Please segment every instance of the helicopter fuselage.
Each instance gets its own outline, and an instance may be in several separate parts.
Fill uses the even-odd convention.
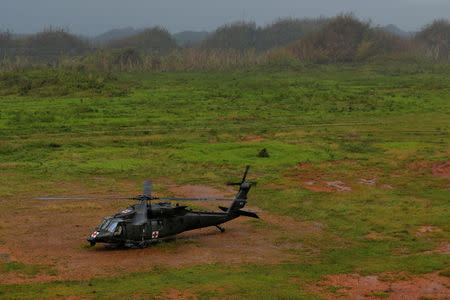
[[[223,231],[218,225],[236,218],[240,214],[221,212],[211,212],[195,211],[187,209],[187,206],[174,206],[169,203],[158,203],[150,205],[147,210],[147,220],[144,224],[136,225],[132,222],[135,212],[135,206],[131,206],[115,214],[104,219],[96,229],[92,233],[87,240],[93,245],[96,243],[104,243],[128,245],[144,245],[162,238],[175,235],[185,231],[212,226],[216,226]]]

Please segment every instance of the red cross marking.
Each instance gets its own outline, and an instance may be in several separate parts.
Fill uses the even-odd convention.
[[[158,238],[159,232],[158,231],[154,231],[152,234],[152,238]]]

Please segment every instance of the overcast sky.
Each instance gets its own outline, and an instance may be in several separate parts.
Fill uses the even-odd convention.
[[[450,18],[450,0],[161,0],[157,1],[151,0],[0,0],[0,29],[9,29],[16,33],[33,33],[51,25],[62,26],[77,34],[92,35],[98,34],[110,29],[130,26],[137,28],[159,25],[163,26],[173,33],[185,30],[212,30],[223,24],[241,20],[254,21],[259,25],[265,25],[280,17],[294,17],[299,18],[306,17],[333,16],[340,13],[351,12],[363,20],[372,20],[372,23],[381,25],[394,24],[405,30],[410,31],[418,30],[424,25],[437,18]]]

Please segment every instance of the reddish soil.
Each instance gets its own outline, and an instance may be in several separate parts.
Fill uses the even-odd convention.
[[[171,300],[180,299],[178,300],[184,299],[188,299],[195,300],[199,298],[194,294],[191,292],[185,290],[185,291],[178,290],[174,289],[170,289],[167,293],[162,296],[153,298],[157,300],[162,299],[173,299]]]
[[[450,161],[448,161],[442,164],[434,164],[432,167],[432,171],[434,175],[440,177],[445,178],[450,180]]]
[[[348,192],[353,189],[341,180],[330,180],[331,176],[323,172],[320,167],[312,163],[300,163],[294,173],[289,176],[292,179],[300,182],[303,187],[312,191],[319,192]],[[335,165],[341,162],[332,162],[331,164]]]
[[[326,192],[333,193],[350,192],[354,190],[359,190],[365,186],[370,186],[382,189],[394,189],[395,187],[390,184],[382,184],[378,182],[377,176],[373,177],[360,177],[357,175],[368,175],[365,173],[376,173],[380,170],[373,169],[368,172],[365,170],[356,171],[351,175],[344,171],[349,168],[357,169],[355,166],[356,162],[351,160],[343,160],[317,164],[311,163],[302,163],[298,164],[297,168],[287,175],[287,177],[300,183],[305,188],[315,192]],[[342,165],[340,170],[333,172],[332,166],[336,166],[338,165]]]
[[[419,236],[427,234],[427,233],[442,232],[442,229],[438,227],[432,226],[420,226],[417,231],[417,235]]]
[[[388,237],[378,233],[372,233],[365,235],[364,238],[370,240],[380,240],[387,239]]]
[[[435,176],[447,179],[450,179],[450,161],[447,161],[443,163],[442,162],[438,162],[432,163],[424,161],[420,161],[412,164],[409,167],[411,170],[422,175],[426,175],[431,169],[432,174]]]
[[[244,138],[236,141],[239,142],[258,142],[262,141],[262,137],[260,136],[247,136]]]
[[[0,282],[5,283],[35,282],[55,280],[73,280],[150,270],[155,266],[172,267],[186,266],[209,263],[240,264],[252,262],[275,264],[283,261],[300,259],[298,255],[286,253],[285,249],[299,249],[304,247],[294,239],[313,232],[321,232],[322,224],[315,222],[298,222],[288,217],[275,216],[250,206],[248,210],[257,212],[264,223],[256,223],[248,218],[239,218],[223,225],[226,230],[223,234],[214,227],[205,228],[184,233],[146,249],[118,249],[100,244],[92,248],[87,247],[86,239],[91,232],[106,215],[112,214],[127,206],[130,202],[119,200],[55,200],[15,199],[1,199],[0,222],[1,228],[0,261],[5,262],[19,261],[26,264],[46,266],[37,275],[25,275],[18,272],[0,273]],[[236,191],[225,188],[221,190],[199,185],[188,185],[181,187],[172,186],[168,189],[178,196],[228,197]],[[217,205],[229,205],[229,202],[223,203],[200,201],[195,204],[218,212]],[[72,184],[71,188],[79,194],[92,195],[91,191],[83,191],[82,187]],[[294,240],[284,240],[280,237],[288,231]],[[136,185],[130,184],[130,190],[122,193],[129,195]]]
[[[331,275],[314,286],[310,287],[312,291],[317,292],[323,296],[330,299],[400,299],[404,300],[423,299],[450,299],[450,278],[439,275],[436,273],[419,276],[398,276],[391,274],[382,274],[378,276],[363,276],[356,274],[347,274]]]

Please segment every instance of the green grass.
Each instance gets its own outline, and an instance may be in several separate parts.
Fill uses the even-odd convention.
[[[36,275],[40,273],[46,272],[48,274],[55,274],[55,271],[53,270],[48,266],[33,264],[25,264],[20,262],[14,261],[10,261],[12,262],[0,262],[0,273],[17,273],[25,275],[32,275],[30,276]]]
[[[220,73],[172,73],[92,75],[93,81],[105,78],[100,87],[86,87],[81,74],[62,71],[68,83],[37,84],[51,73],[45,70],[2,75],[2,81],[14,84],[0,97],[0,172],[0,197],[6,199],[26,195],[71,193],[60,181],[78,181],[93,191],[121,192],[123,180],[138,182],[145,178],[179,183],[218,185],[238,178],[246,164],[251,164],[250,178],[258,180],[258,186],[251,191],[252,204],[272,213],[322,224],[322,233],[299,236],[280,235],[276,241],[283,244],[293,240],[302,244],[306,250],[286,250],[299,256],[311,255],[311,261],[295,261],[275,266],[258,265],[242,266],[203,265],[178,269],[168,269],[79,282],[57,282],[27,285],[0,285],[0,294],[6,298],[63,297],[74,295],[98,298],[151,297],[175,288],[189,291],[204,298],[215,297],[284,298],[315,299],[304,287],[328,274],[347,273],[373,274],[404,271],[414,274],[438,271],[446,275],[450,263],[448,255],[428,253],[450,238],[448,180],[435,176],[430,167],[448,161],[450,117],[450,67],[419,63],[414,65],[390,64],[303,66],[295,71],[281,71],[268,66],[248,72],[239,71]],[[302,182],[307,180],[324,181],[341,181],[353,189],[349,192],[330,193],[310,190]],[[22,94],[17,77],[31,80],[31,88]],[[418,234],[419,226],[433,226],[441,230],[432,233]],[[263,221],[249,221],[258,231],[269,225]],[[161,248],[176,251],[179,244],[160,244]],[[91,179],[97,176],[105,178],[103,187]],[[263,147],[267,149],[269,157],[257,156]],[[362,184],[361,179],[374,179],[375,185]],[[370,234],[379,234],[380,239],[365,238]],[[301,279],[300,285],[289,278]]]

